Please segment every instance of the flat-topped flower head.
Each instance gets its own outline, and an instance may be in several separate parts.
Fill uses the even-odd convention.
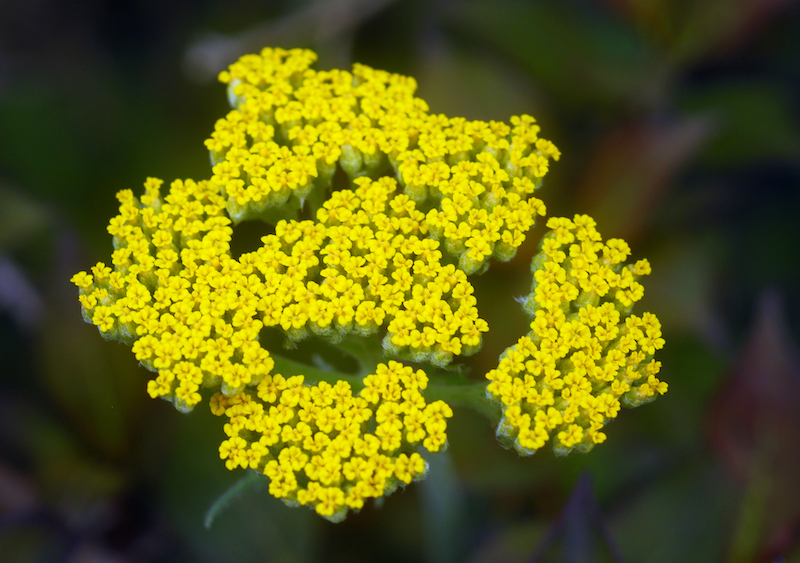
[[[552,217],[546,225],[551,229],[542,240],[541,251],[532,260],[533,282],[531,294],[525,299],[525,309],[532,319],[530,332],[502,354],[498,367],[487,374],[487,395],[501,404],[503,416],[497,431],[501,442],[528,456],[551,441],[557,454],[565,454],[574,449],[586,451],[606,439],[602,427],[617,415],[621,406],[636,407],[667,391],[667,385],[656,377],[661,365],[652,355],[664,345],[659,320],[649,312],[640,317],[630,314],[633,304],[643,296],[643,287],[637,280],[651,271],[647,260],[625,265],[631,249],[621,239],[611,239],[603,243],[592,218],[578,214],[573,219]]]
[[[424,478],[429,466],[416,450],[421,446],[430,452],[441,451],[446,445],[446,419],[452,417],[452,409],[442,401],[427,403],[421,393],[426,388],[428,380],[425,372],[391,361],[377,366],[376,372],[364,378],[364,388],[355,395],[348,383],[304,385],[302,375],[286,378],[278,374],[266,376],[254,390],[227,397],[219,393],[212,398],[211,406],[213,413],[228,418],[225,428],[227,437],[218,450],[228,469],[243,467],[259,471],[270,478],[269,493],[289,504],[307,506],[334,523],[344,519],[349,510],[360,510],[366,500],[391,494],[396,488]]]
[[[92,274],[81,272],[72,278],[78,286],[84,319],[98,326],[103,337],[131,344],[134,355],[144,366],[158,374],[146,387],[150,396],[171,400],[180,411],[191,411],[201,400],[200,388],[221,388],[230,394],[248,385],[256,385],[272,368],[273,362],[267,351],[259,345],[258,336],[263,324],[258,318],[254,297],[260,289],[246,267],[231,257],[229,243],[232,233],[223,198],[208,182],[174,181],[166,198],[160,195],[161,180],[150,178],[145,184],[145,194],[137,199],[129,189],[119,193],[120,214],[111,220],[108,229],[113,238],[112,269],[101,262],[91,269]]]
[[[108,225],[116,249],[112,255],[113,269],[102,263],[72,278],[79,289],[84,318],[97,326],[104,337],[128,343],[143,366],[158,373],[146,389],[151,396],[171,400],[180,411],[191,411],[201,400],[200,388],[218,389],[230,397],[258,384],[275,364],[258,340],[262,327],[280,326],[289,340],[298,341],[314,333],[336,343],[349,336],[370,337],[385,329],[384,348],[389,355],[445,366],[456,356],[476,352],[488,327],[478,314],[473,288],[463,272],[450,265],[442,265],[438,241],[426,237],[422,214],[404,194],[396,194],[396,183],[391,177],[373,181],[366,177],[355,180],[356,189],[336,191],[317,213],[317,221],[282,220],[260,249],[234,259],[230,253],[231,226],[221,197],[208,182],[175,181],[163,201],[160,192],[161,180],[149,179],[139,200],[129,191],[120,192],[120,213]]]
[[[482,386],[458,373],[440,373],[458,357],[476,353],[489,326],[479,315],[470,275],[487,271],[490,259],[511,260],[546,206],[534,195],[559,152],[530,115],[512,116],[508,123],[436,116],[416,94],[415,79],[354,64],[351,70],[314,71],[315,54],[307,50],[264,49],[260,54],[244,56],[221,74],[233,109],[216,124],[207,144],[213,168],[209,181],[175,180],[163,196],[160,179],[148,178],[139,198],[130,189],[118,192],[119,214],[108,225],[114,248],[110,261],[74,275],[84,320],[97,326],[103,337],[126,343],[143,366],[156,374],[145,386],[150,397],[170,400],[182,413],[191,411],[206,398],[213,413],[226,419],[219,455],[229,469],[250,468],[269,478],[269,493],[289,504],[306,506],[332,521],[426,475],[429,466],[421,455],[445,449],[449,404],[424,399],[429,375],[443,380],[431,392],[454,400],[484,399]],[[524,306],[531,319],[531,332],[504,353],[497,368],[488,373],[487,398],[503,406],[498,436],[525,455],[552,441],[557,453],[588,449],[606,439],[601,429],[624,405],[637,406],[667,391],[652,355],[665,344],[655,315],[631,316],[631,309],[644,293],[638,279],[651,271],[647,260],[625,265],[630,249],[623,240],[602,241],[590,217],[553,218],[532,265],[534,283]],[[321,338],[344,354],[356,355],[360,376],[335,372],[323,351],[306,370],[260,343],[263,328],[282,331],[288,348],[307,338]],[[234,258],[230,245],[234,225],[251,218],[268,223],[259,248]],[[435,366],[427,372],[380,358],[400,359]],[[454,382],[468,386],[447,395]]]
[[[445,367],[455,356],[472,353],[480,346],[481,334],[489,328],[478,315],[472,286],[463,272],[450,265],[443,265],[438,241],[426,237],[424,216],[407,196],[396,193],[396,180],[386,177],[374,181],[363,176],[355,180],[356,189],[336,191],[317,213],[317,221],[280,221],[275,234],[263,238],[264,246],[255,252],[241,257],[264,279],[264,291],[258,294],[263,302],[263,321],[266,326],[280,325],[292,340],[300,340],[313,333],[337,342],[350,335],[371,336],[385,326],[384,348],[389,355]]]
[[[531,194],[540,186],[552,160],[558,160],[561,154],[551,142],[538,137],[539,128],[532,116],[512,116],[511,123],[474,121],[429,114],[426,102],[414,96],[416,82],[411,78],[355,64],[352,71],[317,71],[310,68],[317,56],[309,50],[265,49],[260,55],[247,55],[219,76],[228,86],[234,110],[217,122],[213,135],[206,141],[214,166],[211,180],[226,197],[228,211],[235,224],[252,216],[272,220],[294,217],[307,198],[327,198],[337,163],[351,179],[393,175],[406,195],[423,211],[426,235],[443,243],[443,250],[454,258],[459,268],[469,274],[486,269],[490,257],[505,261],[512,259],[538,215],[546,213],[543,203]]]

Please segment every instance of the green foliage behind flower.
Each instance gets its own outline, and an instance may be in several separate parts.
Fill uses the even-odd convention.
[[[270,477],[270,493],[288,503],[311,506],[323,517],[338,521],[368,498],[378,498],[425,475],[428,466],[415,447],[434,452],[446,447],[446,421],[453,413],[446,401],[425,402],[427,380],[458,357],[476,353],[489,326],[479,315],[469,275],[487,271],[490,259],[511,260],[545,206],[534,194],[559,152],[551,142],[538,137],[539,128],[528,115],[511,117],[510,123],[473,121],[429,114],[426,102],[414,97],[415,80],[356,64],[351,72],[310,70],[315,54],[306,50],[265,49],[260,55],[247,55],[221,75],[235,109],[218,122],[206,145],[212,153],[213,173],[208,181],[176,180],[162,197],[160,180],[149,178],[140,199],[127,189],[119,193],[120,214],[108,224],[114,243],[111,268],[102,263],[74,276],[85,320],[98,326],[102,336],[130,344],[138,361],[158,375],[148,383],[148,394],[172,401],[177,409],[188,413],[203,400],[203,390],[209,390],[211,411],[228,419],[219,455],[229,469],[248,466]],[[509,349],[489,377],[488,394],[504,404],[498,435],[525,454],[542,447],[551,432],[557,433],[556,450],[588,449],[606,437],[599,429],[617,413],[620,400],[634,407],[667,388],[654,378],[659,362],[644,363],[663,342],[655,316],[626,317],[643,292],[635,278],[649,271],[646,261],[623,269],[629,250],[622,240],[601,243],[591,218],[576,216],[575,221],[551,218],[542,254],[534,260],[535,286],[529,301],[533,332]],[[431,365],[430,374],[393,361],[371,364],[356,396],[346,374],[335,383],[304,384],[304,375],[275,373],[279,351],[265,349],[258,340],[263,327],[280,327],[290,345],[314,335],[339,346],[360,338],[383,356]],[[259,249],[234,258],[229,250],[233,224],[256,218],[276,225]],[[333,189],[337,166],[350,178],[347,188]]]

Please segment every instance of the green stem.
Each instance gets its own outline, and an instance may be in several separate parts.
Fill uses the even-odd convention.
[[[315,181],[314,187],[311,191],[306,201],[308,204],[310,219],[315,220],[317,212],[322,206],[327,197],[327,193],[330,186],[330,179],[326,182],[319,182]]]
[[[204,521],[204,525],[206,529],[210,529],[218,514],[230,506],[231,503],[236,499],[245,491],[257,483],[264,476],[254,471],[249,471],[246,475],[237,481],[220,496],[211,506],[207,512]]]
[[[384,352],[381,344],[376,336],[370,338],[358,337],[347,338],[335,345],[341,350],[355,358],[359,365],[359,375],[363,377],[374,372],[378,364],[384,361]]]
[[[345,374],[331,370],[325,370],[277,355],[273,354],[271,356],[275,363],[274,371],[281,374],[285,377],[296,375],[304,375],[307,382],[317,382],[324,381],[333,385],[339,381],[345,381],[349,383],[355,392],[359,391],[363,386],[362,377],[357,375]]]
[[[777,452],[778,441],[767,429],[761,435],[766,437],[761,442],[761,446],[753,451],[749,469],[748,482],[742,499],[740,503],[739,513],[728,560],[731,563],[738,563],[756,560],[760,546],[763,541],[765,522],[768,515],[768,504],[773,491],[771,472]]]
[[[494,424],[499,423],[501,416],[501,409],[498,405],[488,400],[486,396],[486,382],[469,380],[463,383],[448,383],[430,382],[423,394],[427,402],[442,400],[451,406],[468,407],[489,419]]]
[[[450,563],[458,561],[465,550],[465,543],[460,532],[466,522],[465,499],[464,488],[450,458],[449,452],[445,451],[425,456],[431,468],[428,476],[419,485],[417,492],[420,498],[421,518],[425,551],[428,561],[438,563]]]

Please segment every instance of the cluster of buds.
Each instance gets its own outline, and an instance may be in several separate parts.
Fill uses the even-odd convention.
[[[643,288],[637,279],[651,272],[646,259],[629,265],[624,263],[630,253],[628,245],[620,239],[611,239],[603,243],[592,219],[582,214],[572,218],[550,218],[547,225],[551,230],[542,239],[540,252],[532,260],[533,282],[531,292],[524,300],[524,309],[531,319],[531,331],[502,354],[498,367],[487,373],[487,395],[501,404],[503,415],[497,431],[501,443],[513,447],[522,455],[530,455],[552,439],[555,452],[563,455],[575,448],[585,452],[607,439],[602,427],[619,413],[621,403],[630,407],[638,406],[667,391],[667,384],[655,378],[662,365],[652,357],[664,344],[658,319],[648,312],[641,317],[629,314],[633,304],[643,296]]]

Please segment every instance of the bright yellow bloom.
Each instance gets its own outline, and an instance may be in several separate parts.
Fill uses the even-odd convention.
[[[531,293],[525,301],[526,312],[532,317],[531,331],[503,354],[497,368],[488,373],[487,394],[502,405],[503,416],[497,431],[500,441],[529,456],[552,438],[556,453],[565,454],[576,448],[585,452],[607,439],[601,428],[618,414],[620,406],[636,407],[667,391],[667,384],[655,378],[661,366],[651,356],[664,345],[659,320],[649,312],[640,317],[629,314],[633,303],[642,297],[643,288],[635,279],[651,271],[646,261],[623,265],[630,251],[624,240],[612,239],[603,244],[592,219],[578,214],[574,219],[552,218],[546,223],[551,230],[543,239],[540,252],[532,261],[534,279]]]
[[[442,400],[427,404],[419,391],[427,385],[427,377],[422,371],[391,361],[386,364],[379,364],[375,373],[364,378],[365,388],[353,396],[349,384],[341,381],[334,386],[324,382],[311,386],[304,385],[302,376],[287,379],[278,374],[265,376],[255,390],[241,393],[229,398],[218,392],[212,399],[213,413],[227,416],[233,434],[220,445],[219,452],[229,469],[246,465],[264,473],[271,480],[270,493],[290,504],[297,503],[314,508],[318,514],[332,521],[342,520],[349,510],[361,508],[364,500],[389,494],[399,486],[424,478],[428,466],[415,449],[421,445],[427,432],[436,432],[437,440],[424,442],[428,451],[437,452],[445,446],[446,418],[452,417],[452,411]],[[280,437],[276,439],[275,430],[282,427]]]
[[[72,278],[80,290],[84,316],[106,336],[132,344],[137,359],[147,368],[159,372],[186,364],[169,383],[155,378],[147,388],[150,395],[171,400],[179,410],[190,411],[201,399],[199,387],[219,387],[229,397],[258,384],[272,369],[273,361],[257,340],[262,327],[281,326],[289,338],[296,341],[316,334],[337,342],[349,335],[370,336],[387,327],[383,348],[391,355],[444,366],[458,353],[471,353],[479,347],[481,333],[489,329],[478,313],[467,276],[450,264],[443,267],[437,241],[425,238],[424,218],[404,194],[395,194],[396,184],[391,177],[373,181],[363,176],[354,182],[356,189],[336,192],[317,213],[317,221],[280,221],[258,250],[232,259],[229,243],[232,233],[222,197],[207,182],[175,181],[165,198],[160,197],[159,181],[149,179],[141,201],[128,192],[121,194],[120,219],[111,222],[129,228],[114,240],[118,250],[147,249],[123,260],[114,257],[114,271],[100,263],[93,270],[98,276],[82,272]],[[157,260],[146,260],[177,241],[180,259],[160,268]],[[411,224],[394,224],[393,219],[414,218]],[[146,228],[143,217],[149,217],[152,227]]]
[[[379,365],[356,396],[347,383],[304,385],[303,375],[285,378],[272,372],[275,363],[258,339],[264,327],[279,327],[291,343],[316,335],[336,344],[350,338],[382,336],[386,356],[445,367],[457,356],[476,353],[489,326],[479,315],[469,274],[486,271],[490,259],[511,260],[545,206],[534,194],[559,152],[529,115],[511,117],[510,123],[474,121],[430,114],[426,103],[415,96],[415,79],[356,65],[349,71],[313,71],[314,53],[307,50],[264,49],[260,54],[245,56],[220,75],[234,109],[216,123],[206,144],[213,162],[209,181],[176,180],[162,194],[162,180],[149,177],[138,199],[130,189],[118,192],[119,214],[107,226],[114,245],[110,267],[102,263],[74,276],[85,321],[97,325],[103,337],[130,344],[135,357],[156,376],[146,385],[149,396],[169,400],[181,411],[189,412],[209,394],[212,413],[228,418],[219,452],[228,469],[253,468],[267,475],[274,497],[312,507],[327,519],[338,520],[365,503],[424,476],[428,466],[415,448],[436,452],[446,447],[446,420],[454,413],[442,400],[427,404],[421,394],[429,382],[426,374],[394,362]],[[535,274],[535,319],[530,337],[505,357],[490,388],[506,407],[502,428],[529,452],[555,434],[565,449],[603,440],[598,424],[616,415],[619,397],[635,404],[667,389],[656,377],[660,363],[645,363],[663,343],[655,316],[626,317],[644,290],[636,280],[650,271],[646,260],[621,268],[630,251],[622,240],[601,244],[590,219],[553,221]],[[257,218],[275,226],[256,251],[231,256],[232,224]],[[591,394],[598,385],[611,399]]]
[[[405,216],[400,205],[394,207],[394,229],[404,232],[421,227],[422,232],[443,243],[443,249],[455,258],[460,268],[469,274],[485,268],[489,257],[510,261],[537,217],[546,213],[543,203],[531,194],[540,186],[551,159],[558,160],[561,154],[551,142],[538,137],[539,128],[529,115],[511,117],[513,129],[504,123],[472,121],[429,114],[426,102],[414,96],[415,80],[356,64],[351,71],[316,71],[310,68],[317,56],[309,50],[266,49],[258,55],[246,55],[219,76],[229,86],[230,99],[236,109],[217,122],[214,133],[206,142],[215,163],[212,181],[227,198],[227,210],[235,223],[254,217],[269,219],[286,215],[316,193],[324,196],[330,188],[336,161],[351,179],[367,176],[375,178],[388,173],[396,177],[409,201],[430,209],[426,217]],[[339,209],[333,219],[348,223],[353,210]]]

